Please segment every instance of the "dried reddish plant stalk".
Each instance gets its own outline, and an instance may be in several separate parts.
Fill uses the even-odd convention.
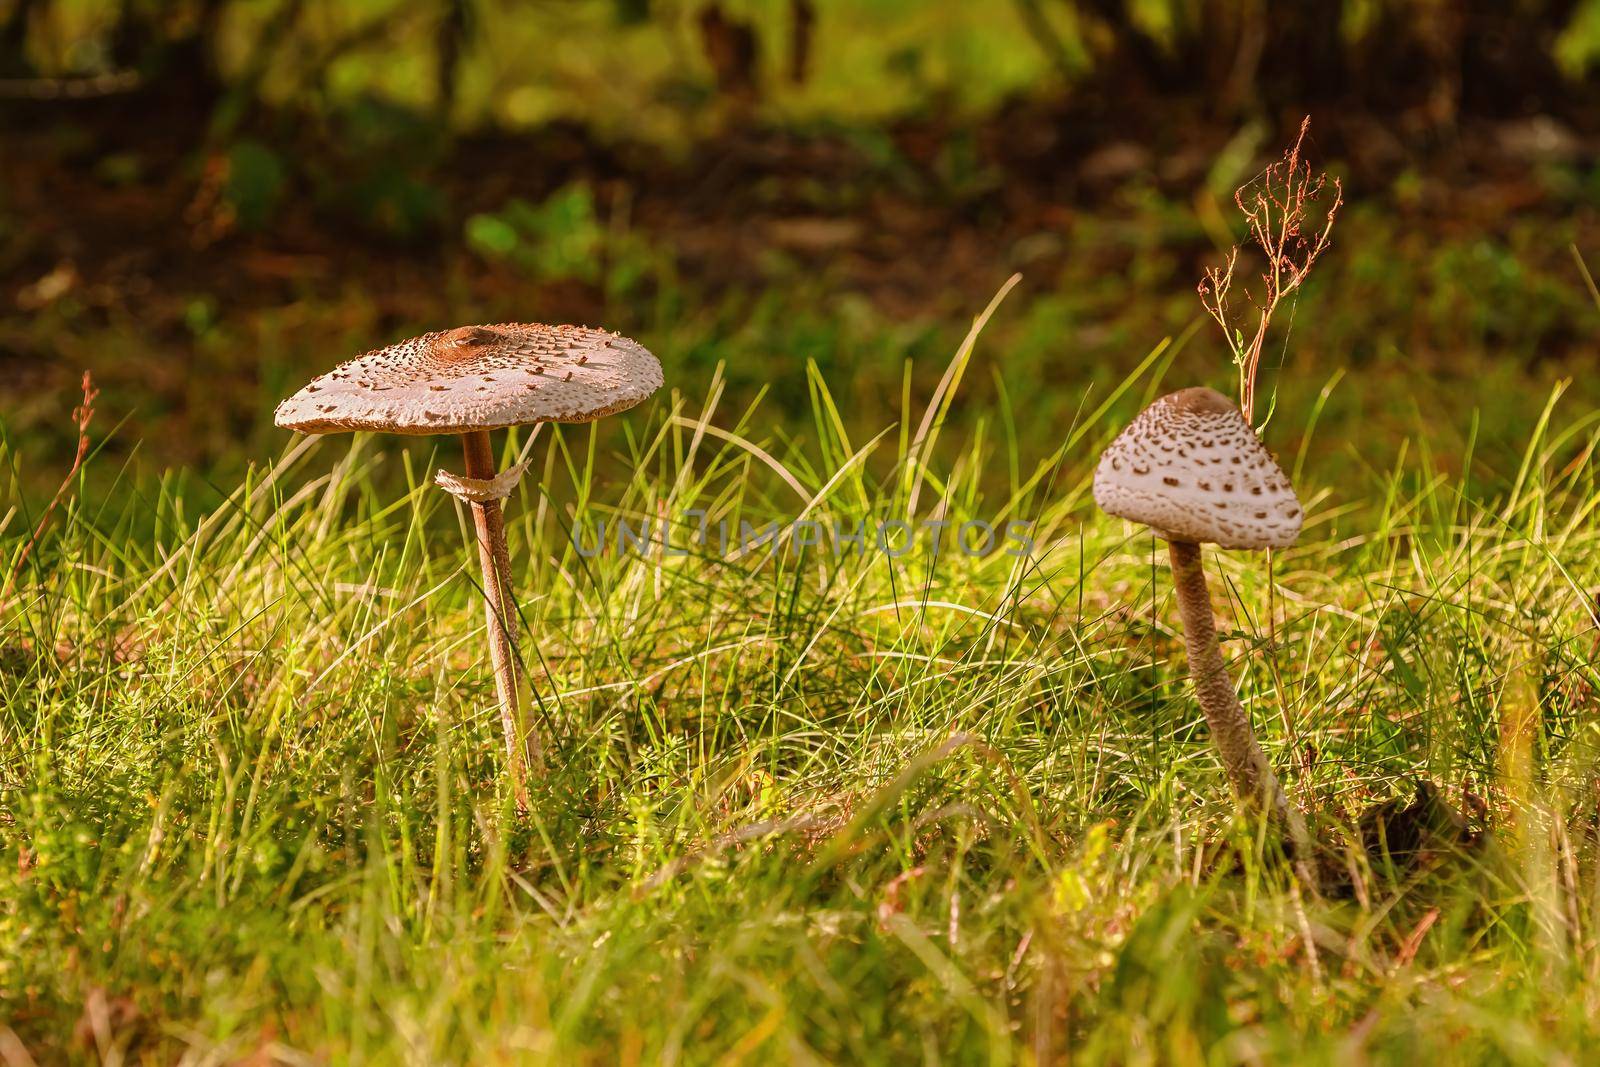
[[[67,492],[86,458],[90,447],[88,429],[94,415],[93,403],[99,392],[93,385],[91,373],[85,370],[82,380],[83,403],[72,412],[72,420],[78,431],[78,439],[75,457],[69,470],[46,507],[32,535],[17,559],[0,595],[0,604],[8,600],[11,592],[27,561],[41,539],[53,512]]]
[[[1235,191],[1235,201],[1248,226],[1251,239],[1266,260],[1262,276],[1264,288],[1260,298],[1250,297],[1254,312],[1236,318],[1228,302],[1241,247],[1233,247],[1223,265],[1207,268],[1198,289],[1204,308],[1221,327],[1238,369],[1240,406],[1246,418],[1253,420],[1257,371],[1273,316],[1282,302],[1296,292],[1330,242],[1331,231],[1343,201],[1341,181],[1324,173],[1316,174],[1301,154],[1310,119],[1304,118],[1296,140],[1284,157]],[[1323,197],[1330,192],[1332,201],[1322,210]],[[1307,221],[1320,213],[1320,220]]]

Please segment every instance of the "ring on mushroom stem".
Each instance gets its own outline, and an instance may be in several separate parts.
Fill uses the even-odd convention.
[[[471,508],[482,571],[488,639],[507,754],[507,769],[519,809],[527,807],[526,768],[540,764],[543,744],[522,717],[516,611],[501,502],[515,487],[521,466],[497,473],[490,433],[494,429],[544,422],[587,422],[634,407],[663,385],[661,366],[645,348],[619,335],[581,327],[510,323],[429,333],[355,358],[317,379],[277,406],[276,425],[305,433],[365,430],[413,435],[453,434],[461,436],[465,461],[465,477],[439,471],[435,481]]]
[[[1303,510],[1286,475],[1258,439],[1238,407],[1221,394],[1207,388],[1189,388],[1162,397],[1145,409],[1107,448],[1096,469],[1093,491],[1097,504],[1109,514],[1146,525],[1167,542],[1193,685],[1221,761],[1239,802],[1266,813],[1286,829],[1303,876],[1309,879],[1310,838],[1299,812],[1289,802],[1239,702],[1219,647],[1201,556],[1201,544],[1253,550],[1291,545],[1301,531]]]

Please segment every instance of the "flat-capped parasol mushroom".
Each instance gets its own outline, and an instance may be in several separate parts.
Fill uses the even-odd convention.
[[[1298,851],[1310,845],[1302,819],[1291,805],[1258,742],[1221,657],[1199,546],[1209,542],[1225,548],[1257,550],[1290,545],[1300,533],[1304,514],[1289,481],[1233,402],[1210,388],[1187,388],[1156,400],[1108,446],[1096,470],[1093,490],[1096,503],[1107,513],[1149,526],[1167,541],[1193,684],[1213,739],[1234,790],[1243,803],[1266,810],[1285,824]]]
[[[278,426],[306,433],[364,430],[414,435],[460,434],[465,456],[466,477],[438,471],[436,482],[471,506],[483,574],[489,642],[512,782],[520,806],[525,803],[525,768],[540,761],[541,743],[522,720],[515,609],[501,504],[523,473],[520,466],[497,473],[489,433],[495,429],[540,422],[586,422],[630,408],[654,393],[664,383],[660,365],[647,349],[619,335],[581,327],[510,323],[429,333],[355,358],[318,378],[279,405],[274,418]]]

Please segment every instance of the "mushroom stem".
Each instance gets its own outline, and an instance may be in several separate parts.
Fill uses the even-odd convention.
[[[1182,618],[1191,679],[1215,745],[1238,800],[1254,811],[1264,810],[1287,831],[1303,881],[1307,879],[1312,852],[1309,834],[1300,813],[1290,803],[1255,735],[1249,719],[1239,701],[1220,651],[1199,544],[1171,539],[1168,543],[1175,590]]]
[[[540,758],[539,741],[523,722],[521,710],[516,604],[511,586],[511,574],[501,502],[497,500],[471,503],[482,572],[489,646],[507,752],[508,768],[519,809],[527,806],[526,779],[529,766],[537,766]],[[488,480],[496,476],[496,464],[488,431],[475,431],[462,434],[466,473],[468,478]]]

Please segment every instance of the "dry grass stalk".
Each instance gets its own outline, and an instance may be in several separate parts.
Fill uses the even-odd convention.
[[[68,471],[43,512],[33,533],[16,560],[6,582],[4,590],[0,592],[0,604],[8,601],[18,579],[32,553],[40,541],[54,511],[67,492],[88,455],[90,443],[88,429],[94,415],[93,404],[99,392],[93,385],[91,373],[85,370],[82,380],[83,402],[72,413],[72,420],[78,431],[78,441],[74,459]]]
[[[1245,330],[1251,315],[1236,316],[1228,302],[1241,249],[1234,245],[1223,265],[1207,268],[1198,289],[1204,309],[1221,327],[1239,371],[1239,404],[1246,418],[1253,421],[1257,372],[1273,316],[1285,299],[1296,293],[1321,254],[1329,247],[1332,229],[1343,201],[1341,180],[1314,171],[1301,152],[1311,119],[1304,118],[1296,140],[1285,156],[1235,191],[1235,201],[1247,224],[1251,240],[1266,260],[1262,275],[1264,286],[1260,299],[1251,297],[1255,320],[1248,338]],[[1332,200],[1314,220],[1325,194],[1331,192]]]

